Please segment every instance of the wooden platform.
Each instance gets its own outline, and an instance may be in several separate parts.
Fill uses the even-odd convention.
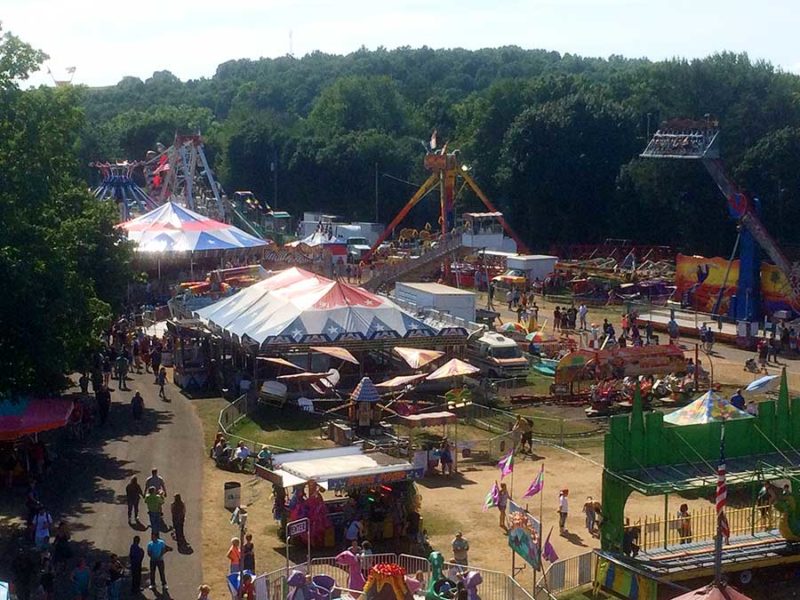
[[[731,539],[729,544],[724,545],[722,559],[724,572],[735,572],[792,563],[800,563],[800,543],[790,543],[780,536],[777,530],[757,533],[753,536],[741,536]],[[668,581],[679,581],[712,575],[714,566],[714,542],[706,540],[642,553],[629,561],[641,569],[653,572]]]

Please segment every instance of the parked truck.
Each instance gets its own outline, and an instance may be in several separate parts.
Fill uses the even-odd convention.
[[[486,332],[479,336],[469,340],[467,348],[467,354],[471,363],[480,368],[483,374],[494,379],[501,379],[524,378],[529,374],[529,364],[517,343],[512,339],[495,332]]]
[[[556,256],[544,255],[511,255],[506,258],[506,272],[494,278],[493,281],[501,287],[524,287],[538,280],[543,281],[549,275],[554,272],[556,263],[558,259]]]

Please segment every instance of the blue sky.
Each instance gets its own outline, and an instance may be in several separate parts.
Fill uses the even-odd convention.
[[[146,78],[157,70],[169,70],[183,79],[212,75],[219,63],[238,58],[275,57],[289,53],[291,32],[293,52],[297,57],[315,50],[344,54],[364,46],[368,48],[410,46],[481,48],[510,45],[605,57],[613,54],[656,59],[675,57],[702,57],[721,50],[746,51],[753,58],[763,58],[787,70],[800,72],[800,6],[796,0],[699,0],[458,0],[334,1],[312,0],[141,0],[126,3],[91,0],[0,0],[0,17],[3,27],[51,55],[51,71],[60,79],[69,65],[77,68],[73,81],[90,85],[110,85],[129,75]],[[45,72],[31,79],[36,84],[50,81]]]

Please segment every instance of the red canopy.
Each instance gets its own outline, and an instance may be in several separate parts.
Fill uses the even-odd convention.
[[[726,586],[718,587],[710,584],[709,586],[688,592],[674,598],[673,600],[750,600],[750,598],[730,586]]]
[[[14,440],[26,435],[32,434],[65,426],[68,422],[73,409],[72,401],[61,399],[36,399],[21,398],[17,399],[0,399],[0,440],[5,441]]]

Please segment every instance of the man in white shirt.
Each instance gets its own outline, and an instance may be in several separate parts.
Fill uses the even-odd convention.
[[[33,520],[35,542],[36,548],[42,550],[46,549],[49,544],[50,530],[53,522],[51,516],[44,507],[40,507],[38,512]]]
[[[566,522],[568,514],[568,501],[567,497],[569,492],[567,488],[560,491],[558,502],[559,524],[560,531],[561,535],[564,535],[566,528]]]
[[[582,303],[579,307],[578,311],[579,323],[579,327],[582,331],[587,329],[587,324],[586,320],[588,312],[588,309],[585,304]]]
[[[234,454],[234,459],[239,469],[242,469],[246,460],[249,456],[250,452],[249,448],[241,440],[238,444]]]
[[[167,493],[165,483],[163,478],[158,475],[158,468],[153,468],[151,472],[151,476],[145,481],[144,489],[148,490],[152,487],[156,488],[157,493],[161,494],[162,496],[166,496]]]

